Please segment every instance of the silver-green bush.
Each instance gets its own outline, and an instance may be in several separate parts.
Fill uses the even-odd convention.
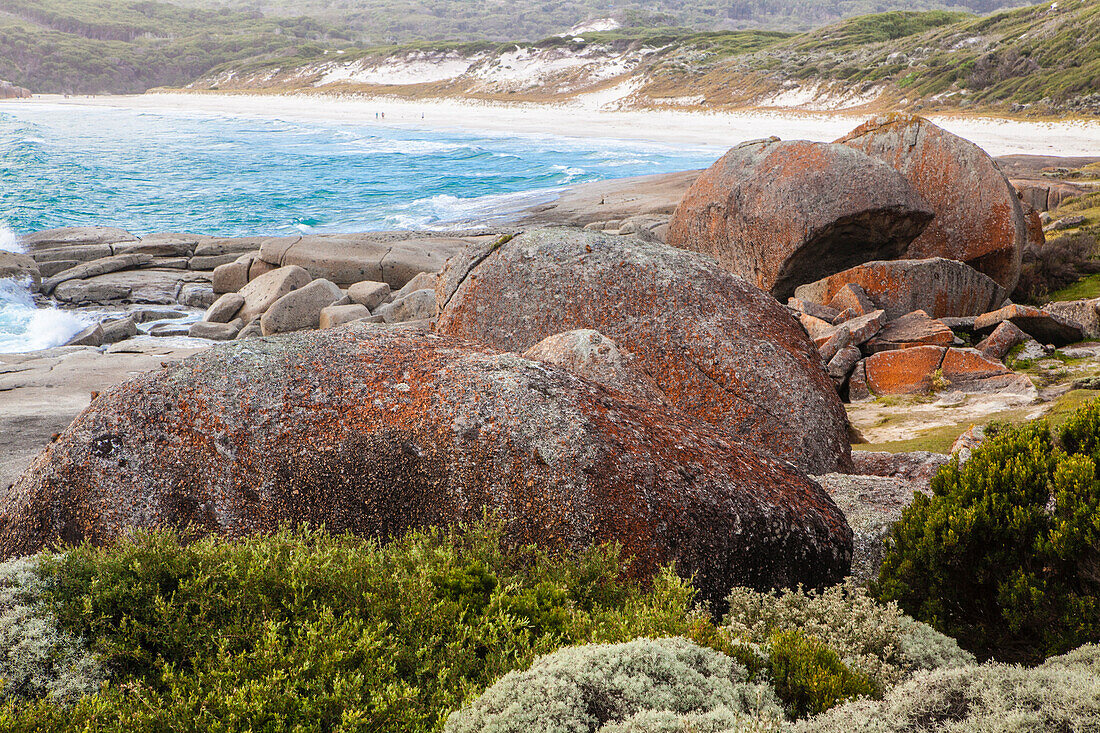
[[[917,671],[974,664],[975,659],[952,639],[907,616],[894,604],[880,604],[853,580],[819,592],[786,591],[778,595],[756,592],[746,588],[734,588],[728,597],[730,609],[724,621],[724,627],[734,638],[762,645],[777,631],[798,629],[821,640],[836,652],[850,669],[867,675],[880,690],[885,691]]]
[[[736,729],[738,717],[781,720],[783,713],[770,686],[748,682],[745,669],[728,656],[678,637],[658,639],[638,639],[625,643],[568,647],[540,658],[528,670],[507,673],[472,704],[448,717],[445,733],[570,733],[653,732],[685,729],[674,727],[678,717],[695,716],[700,724],[709,719],[715,726],[698,730]],[[651,719],[635,717],[649,712],[668,714]]]
[[[41,600],[41,581],[35,572],[35,558],[23,558],[0,563],[0,699],[15,697],[36,698],[46,696],[62,703],[98,691],[106,677],[100,665],[85,649],[80,640],[59,628],[53,615],[46,610]]]
[[[976,731],[997,731],[1003,733],[1083,733],[1100,730],[1100,646],[1088,645],[1062,656],[1051,658],[1039,667],[1029,668],[995,663],[922,672],[895,688],[881,701],[863,700],[842,705],[814,718],[794,725],[794,733],[956,733]]]

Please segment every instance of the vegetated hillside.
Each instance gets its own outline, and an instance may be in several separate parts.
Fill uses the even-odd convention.
[[[141,92],[157,85],[184,85],[224,62],[290,52],[316,41],[331,43],[340,35],[309,18],[267,19],[257,13],[225,9],[201,10],[148,0],[4,0],[0,5],[0,77],[37,92],[78,93],[111,92]]]
[[[951,12],[893,12],[854,18],[800,35],[764,31],[694,32],[674,28],[593,32],[570,38],[553,37],[533,44],[416,44],[366,49],[351,47],[326,50],[290,61],[269,59],[225,65],[192,86],[207,89],[319,90],[369,94],[387,93],[413,97],[458,96],[511,101],[560,101],[576,98],[605,107],[795,107],[825,109],[958,109],[1025,112],[1035,114],[1100,114],[1100,0],[1063,0],[983,17]]]
[[[893,10],[960,10],[979,14],[1032,4],[1037,0],[791,0],[567,0],[552,3],[541,0],[171,0],[190,7],[230,6],[237,9],[257,10],[270,15],[309,15],[350,31],[359,41],[371,44],[389,44],[423,40],[490,40],[495,41],[532,40],[557,34],[594,19],[612,17],[626,27],[678,26],[695,30],[731,30],[748,29],[804,31],[849,17]]]

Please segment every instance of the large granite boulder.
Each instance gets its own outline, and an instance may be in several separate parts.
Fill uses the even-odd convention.
[[[682,200],[669,225],[668,244],[715,256],[724,267],[785,301],[796,287],[864,261],[898,257],[931,220],[932,211],[903,176],[881,161],[841,145],[773,139],[743,144],[731,150],[700,176]]]
[[[884,160],[901,172],[932,207],[935,217],[919,237],[909,245],[906,256],[912,259],[942,257],[964,262],[987,274],[1010,293],[1015,289],[1020,273],[1022,252],[1027,239],[1026,222],[1017,193],[994,160],[978,146],[939,127],[924,118],[908,115],[892,115],[876,118],[859,127],[838,142]]]
[[[234,537],[300,522],[386,539],[417,527],[478,519],[487,508],[502,516],[509,540],[575,548],[613,540],[634,558],[630,572],[643,576],[672,561],[683,575],[693,574],[705,600],[719,603],[730,587],[820,586],[838,582],[849,570],[853,536],[841,513],[819,487],[791,465],[738,443],[732,434],[672,409],[642,404],[553,366],[441,336],[351,323],[341,328],[223,344],[109,389],[99,396],[35,462],[0,502],[0,554],[9,557],[34,552],[54,541],[106,543],[138,527],[173,527]]]
[[[937,257],[918,260],[909,259],[867,262],[799,287],[795,291],[795,298],[820,304],[828,304],[849,285],[857,285],[877,307],[884,310],[888,318],[894,319],[920,309],[933,318],[976,316],[997,308],[1005,301],[1006,291],[990,277],[961,262]]]
[[[632,354],[674,407],[728,429],[745,441],[818,474],[843,469],[850,461],[846,414],[814,346],[796,320],[775,299],[727,271],[709,257],[654,242],[590,231],[550,229],[533,231],[454,258],[441,275],[437,291],[440,312],[436,330],[504,350],[522,352],[551,335],[583,328],[595,329]]]

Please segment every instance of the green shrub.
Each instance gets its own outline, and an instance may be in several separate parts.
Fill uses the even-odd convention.
[[[0,564],[0,698],[26,697],[31,698],[46,696],[55,702],[64,703],[82,695],[95,693],[105,680],[104,671],[76,637],[58,628],[56,620],[42,602],[42,582],[36,573],[34,559],[17,559]]]
[[[776,633],[798,629],[821,640],[838,654],[843,664],[870,679],[879,694],[917,671],[969,664],[975,661],[972,655],[960,649],[954,640],[903,614],[896,603],[879,604],[862,586],[850,579],[844,583],[819,592],[785,591],[778,594],[762,593],[745,588],[734,588],[727,599],[730,609],[723,622],[723,630],[735,637],[754,644],[766,644]]]
[[[975,450],[966,464],[950,463],[932,481],[933,497],[919,494],[894,527],[877,588],[881,599],[897,601],[903,610],[955,638],[968,650],[1004,661],[1034,662],[1100,638],[1100,486],[1097,475],[1100,450],[1100,407],[1092,403],[1066,420],[1056,442],[1044,421],[1002,430]]]
[[[205,539],[189,544],[168,533],[140,534],[105,548],[79,547],[60,555],[44,556],[37,564],[44,610],[52,613],[61,632],[83,640],[113,675],[110,687],[66,710],[47,700],[9,702],[0,718],[0,730],[68,731],[255,730],[345,731],[435,731],[446,717],[506,673],[569,644],[622,642],[641,636],[686,635],[704,645],[728,649],[731,645],[694,601],[694,590],[668,569],[643,586],[624,574],[625,563],[613,546],[553,557],[530,547],[507,547],[494,521],[469,527],[418,532],[386,545],[317,531],[286,531],[234,541]]]
[[[842,702],[862,697],[874,696],[877,691],[873,683],[864,675],[851,671],[840,659],[837,653],[820,640],[796,629],[775,633],[769,645],[769,671],[777,695],[783,702],[792,717],[801,718],[823,712]]]
[[[506,674],[470,706],[449,716],[444,730],[448,733],[584,733],[638,729],[643,721],[633,717],[646,712],[665,713],[675,717],[691,715],[704,716],[713,721],[735,721],[740,717],[766,717],[776,721],[782,712],[769,685],[749,682],[745,670],[726,655],[679,638],[642,639],[615,645],[597,644],[565,648],[537,660],[527,671]]]
[[[894,689],[881,701],[863,700],[839,706],[820,716],[794,724],[793,733],[969,733],[973,731],[1006,731],[1036,733],[1060,731],[1072,733],[1100,730],[1100,647],[1088,645],[1061,657],[1053,657],[1040,666],[1031,668],[994,663],[920,673]]]

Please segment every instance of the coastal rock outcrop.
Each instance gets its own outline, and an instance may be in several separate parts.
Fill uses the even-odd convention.
[[[766,293],[723,269],[712,258],[654,242],[588,231],[549,229],[533,231],[455,256],[441,275],[437,288],[438,332],[482,343],[501,350],[522,352],[551,335],[584,328],[597,330],[631,353],[673,406],[729,430],[743,440],[817,474],[843,469],[850,461],[846,414],[813,344],[787,310]]]
[[[843,145],[772,139],[738,145],[700,175],[681,202],[669,225],[668,244],[715,256],[724,267],[784,301],[799,286],[868,260],[893,258],[903,253],[910,242],[924,230],[934,214],[905,177],[884,162]]]
[[[1027,239],[1027,226],[1017,193],[995,161],[978,146],[941,128],[922,117],[898,114],[876,118],[860,126],[837,142],[883,160],[905,175],[923,199],[932,207],[935,217],[918,237],[909,244],[906,256],[911,259],[942,257],[964,262],[987,274],[1010,293],[1018,283],[1023,249]]]
[[[107,390],[39,457],[0,502],[0,552],[7,557],[35,552],[54,541],[106,543],[138,527],[188,527],[192,532],[237,536],[299,522],[386,539],[416,527],[477,519],[486,509],[500,513],[509,540],[576,549],[607,540],[620,543],[635,575],[647,575],[670,561],[685,575],[694,574],[702,599],[718,603],[735,583],[758,588],[837,583],[849,570],[852,534],[839,509],[818,486],[791,465],[739,443],[734,435],[679,411],[641,403],[554,366],[437,335],[351,323],[341,328],[242,341],[215,347]]]

